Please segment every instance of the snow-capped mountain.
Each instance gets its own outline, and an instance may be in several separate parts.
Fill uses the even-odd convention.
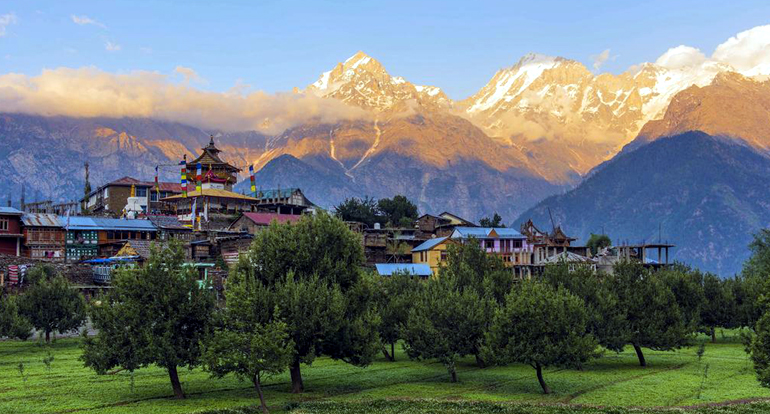
[[[391,76],[379,62],[364,53],[359,51],[344,62],[340,63],[331,70],[323,73],[317,81],[308,87],[307,91],[321,97],[329,97],[339,99],[349,104],[376,111],[404,111],[416,105],[434,109],[451,107],[452,102],[441,89],[433,86],[413,85],[402,77]]]

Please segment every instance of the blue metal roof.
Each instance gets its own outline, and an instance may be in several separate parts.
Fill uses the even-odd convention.
[[[451,237],[454,238],[459,238],[463,239],[472,237],[481,239],[490,238],[489,234],[494,230],[499,239],[527,239],[519,232],[510,228],[494,228],[472,227],[456,227]]]
[[[389,276],[400,273],[413,275],[416,276],[431,276],[432,272],[428,264],[419,264],[404,263],[400,264],[375,264],[378,274],[382,276]]]
[[[0,214],[23,215],[23,212],[15,208],[11,207],[4,206],[0,206]]]
[[[448,238],[446,237],[438,237],[440,238],[436,238],[430,239],[426,241],[412,249],[412,252],[416,252],[428,250],[432,249],[434,247],[442,242]]]
[[[67,227],[71,230],[115,230],[138,231],[156,231],[156,228],[151,221],[138,219],[119,219],[73,216],[69,217],[69,219],[65,216],[60,216],[59,221],[63,227]]]

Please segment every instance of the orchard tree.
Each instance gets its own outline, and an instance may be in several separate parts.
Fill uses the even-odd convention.
[[[24,340],[30,337],[33,328],[30,322],[25,318],[19,314],[18,303],[18,296],[0,293],[0,338],[12,338]]]
[[[509,294],[504,306],[497,309],[487,340],[488,344],[487,351],[495,362],[501,364],[515,362],[530,365],[535,369],[540,386],[546,395],[551,392],[543,377],[542,370],[549,366],[577,368],[594,356],[597,342],[587,331],[588,318],[583,300],[561,287],[555,288],[541,281],[525,280]]]
[[[680,309],[686,328],[689,333],[696,333],[702,325],[701,320],[702,309],[706,301],[704,294],[703,281],[703,274],[699,271],[682,264],[676,264],[666,269],[659,270],[655,275],[662,280],[673,294]]]
[[[731,314],[735,314],[736,308],[732,290],[728,289],[728,284],[721,280],[718,276],[709,273],[704,276],[703,281],[704,302],[701,311],[701,322],[705,331],[711,335],[712,342],[716,342],[716,326],[729,327],[732,323],[732,319]]]
[[[584,300],[587,318],[587,329],[603,347],[616,352],[622,351],[627,343],[628,336],[626,318],[626,312],[620,304],[617,294],[613,289],[614,278],[610,275],[598,272],[587,266],[571,266],[565,263],[546,265],[543,275],[543,281],[555,288],[563,287],[576,296]]]
[[[395,344],[399,339],[403,339],[402,330],[407,323],[410,310],[422,287],[422,282],[407,273],[396,273],[389,277],[382,277],[376,278],[376,294],[374,298],[375,305],[380,319],[379,330],[379,336],[383,355],[390,361],[395,361]],[[385,347],[390,344],[390,351]]]
[[[484,329],[488,325],[489,309],[492,305],[490,301],[483,298],[473,289],[459,290],[450,276],[429,280],[414,303],[403,331],[406,352],[409,357],[417,360],[436,359],[446,367],[452,382],[457,382],[456,362],[462,357],[479,353]]]
[[[646,361],[643,354],[642,347],[646,347],[654,350],[667,351],[678,349],[687,344],[691,332],[681,311],[674,294],[658,274],[649,270],[637,263],[621,263],[615,266],[612,284],[626,318],[625,327],[626,342],[634,347],[641,366],[646,366]]]
[[[294,343],[289,336],[288,326],[277,316],[278,308],[271,311],[263,307],[265,303],[264,297],[273,294],[262,283],[251,278],[246,278],[242,273],[236,273],[228,282],[227,307],[217,319],[211,336],[205,341],[203,359],[207,370],[220,379],[231,372],[239,378],[251,381],[258,395],[263,413],[269,413],[262,389],[262,381],[265,376],[281,373],[287,369],[292,359]]]
[[[201,284],[198,279],[198,271],[184,263],[185,255],[181,244],[173,240],[168,247],[162,249],[152,245],[150,259],[139,269],[120,269],[113,281],[113,288],[100,300],[95,301],[89,309],[93,324],[98,333],[93,337],[84,336],[82,361],[101,375],[116,366],[131,371],[154,364],[167,370],[175,398],[185,398],[178,374],[178,367],[196,367],[201,361],[201,344],[207,335],[214,306],[214,296],[208,284]]]
[[[298,393],[304,390],[300,367],[302,363],[310,364],[316,356],[324,355],[358,366],[368,366],[377,351],[377,330],[378,318],[373,306],[372,296],[374,291],[371,280],[363,275],[362,268],[364,257],[360,238],[339,219],[323,213],[312,216],[306,216],[294,223],[274,224],[257,234],[248,253],[242,256],[232,273],[242,273],[243,277],[251,278],[264,284],[272,293],[265,297],[272,301],[266,309],[273,309],[277,304],[280,318],[287,324],[289,335],[294,342],[294,351],[290,369],[293,392]]]
[[[29,278],[32,286],[19,298],[19,313],[30,322],[34,329],[44,332],[46,342],[50,342],[50,334],[54,332],[65,333],[75,331],[82,325],[86,318],[85,303],[83,296],[75,289],[71,285],[62,275],[57,273],[54,268],[48,265],[40,265],[32,268],[29,273]]]

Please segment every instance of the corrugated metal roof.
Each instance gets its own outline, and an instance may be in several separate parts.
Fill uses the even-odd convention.
[[[500,239],[527,239],[519,232],[510,228],[494,228],[472,227],[456,227],[454,232],[452,233],[451,238],[468,238],[472,237],[481,239],[484,238],[490,238],[490,234],[494,229],[494,231]]]
[[[22,217],[22,222],[25,226],[36,227],[62,227],[58,216],[54,214],[38,213],[25,213]]]
[[[63,227],[67,227],[71,230],[112,230],[145,231],[156,231],[156,227],[149,220],[131,219],[118,219],[91,217],[73,216],[68,218],[64,216],[59,216],[59,220]]]
[[[0,206],[0,214],[13,215],[21,215],[24,213],[16,208],[4,206]]]
[[[432,272],[428,264],[418,264],[405,263],[401,264],[375,264],[378,274],[382,276],[389,276],[396,274],[403,273],[418,276],[431,276]]]
[[[412,252],[415,252],[429,250],[441,243],[447,239],[447,237],[441,237],[437,238],[434,238],[426,241],[412,249]]]

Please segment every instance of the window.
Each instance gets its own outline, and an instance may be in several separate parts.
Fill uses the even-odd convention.
[[[9,227],[9,220],[7,219],[0,219],[0,231],[8,231]]]
[[[152,191],[150,195],[150,201],[154,202],[158,201],[158,193],[154,191]]]
[[[147,188],[136,188],[135,191],[137,197],[146,197],[147,195]]]
[[[440,252],[440,260],[443,262],[447,260],[447,251],[444,250]]]
[[[513,248],[522,248],[522,240],[512,240]]]
[[[488,249],[493,249],[494,247],[494,240],[485,240],[484,243],[485,248]]]

